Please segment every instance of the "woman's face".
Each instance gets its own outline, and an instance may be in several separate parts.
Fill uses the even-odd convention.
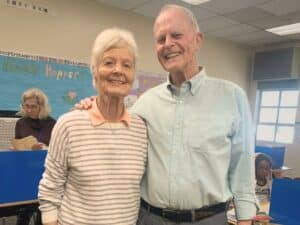
[[[106,51],[103,55],[102,59],[101,59],[95,75],[95,83],[99,94],[111,97],[124,97],[128,95],[131,89],[135,76],[135,60],[133,55],[128,48],[122,47],[124,48],[114,48]]]
[[[40,107],[36,98],[34,97],[32,98],[30,98],[26,99],[22,105],[23,109],[28,117],[35,119],[37,119],[39,115],[40,109]]]

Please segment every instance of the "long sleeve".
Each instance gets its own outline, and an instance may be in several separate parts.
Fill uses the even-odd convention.
[[[17,139],[22,138],[21,134],[20,133],[21,128],[20,125],[20,121],[19,119],[16,123],[15,128],[15,138]]]
[[[68,134],[66,124],[67,122],[60,119],[54,127],[47,157],[45,163],[45,171],[39,185],[39,191],[38,196],[40,205],[40,209],[42,213],[42,219],[43,223],[45,223],[57,221],[58,208],[59,208],[61,203],[62,197],[64,193],[64,186],[66,181],[67,175],[67,153],[69,148],[68,143]]]
[[[245,220],[250,219],[255,216],[257,208],[255,193],[255,181],[254,158],[254,135],[251,116],[247,98],[244,92],[240,89],[236,89],[235,95],[237,103],[238,114],[235,121],[234,128],[234,133],[232,138],[231,159],[229,171],[229,179],[230,187],[234,197],[234,201],[237,213],[238,220]]]

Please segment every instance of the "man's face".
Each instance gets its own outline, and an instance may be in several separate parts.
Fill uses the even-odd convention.
[[[157,56],[159,61],[166,71],[173,73],[187,73],[197,69],[196,55],[201,45],[202,41],[202,33],[194,31],[194,29],[190,20],[185,13],[177,9],[171,8],[168,9],[158,16],[154,25],[154,36]]]

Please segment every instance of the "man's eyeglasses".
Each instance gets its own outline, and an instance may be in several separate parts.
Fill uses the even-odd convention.
[[[26,104],[22,104],[22,107],[25,109],[30,109],[34,110],[38,109],[39,105],[32,105]]]

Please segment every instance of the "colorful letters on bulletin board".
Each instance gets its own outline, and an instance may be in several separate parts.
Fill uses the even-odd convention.
[[[60,115],[70,110],[76,102],[88,96],[95,95],[96,93],[92,86],[92,79],[88,64],[75,62],[68,60],[39,56],[26,55],[17,53],[5,52],[0,51],[0,110],[19,110],[20,98],[23,92],[29,88],[34,87],[42,89],[46,94],[48,96],[52,111],[51,115],[56,118]],[[139,95],[149,88],[154,86],[164,81],[166,77],[159,75],[141,72],[138,72],[131,94],[125,100],[127,106],[131,106]]]

